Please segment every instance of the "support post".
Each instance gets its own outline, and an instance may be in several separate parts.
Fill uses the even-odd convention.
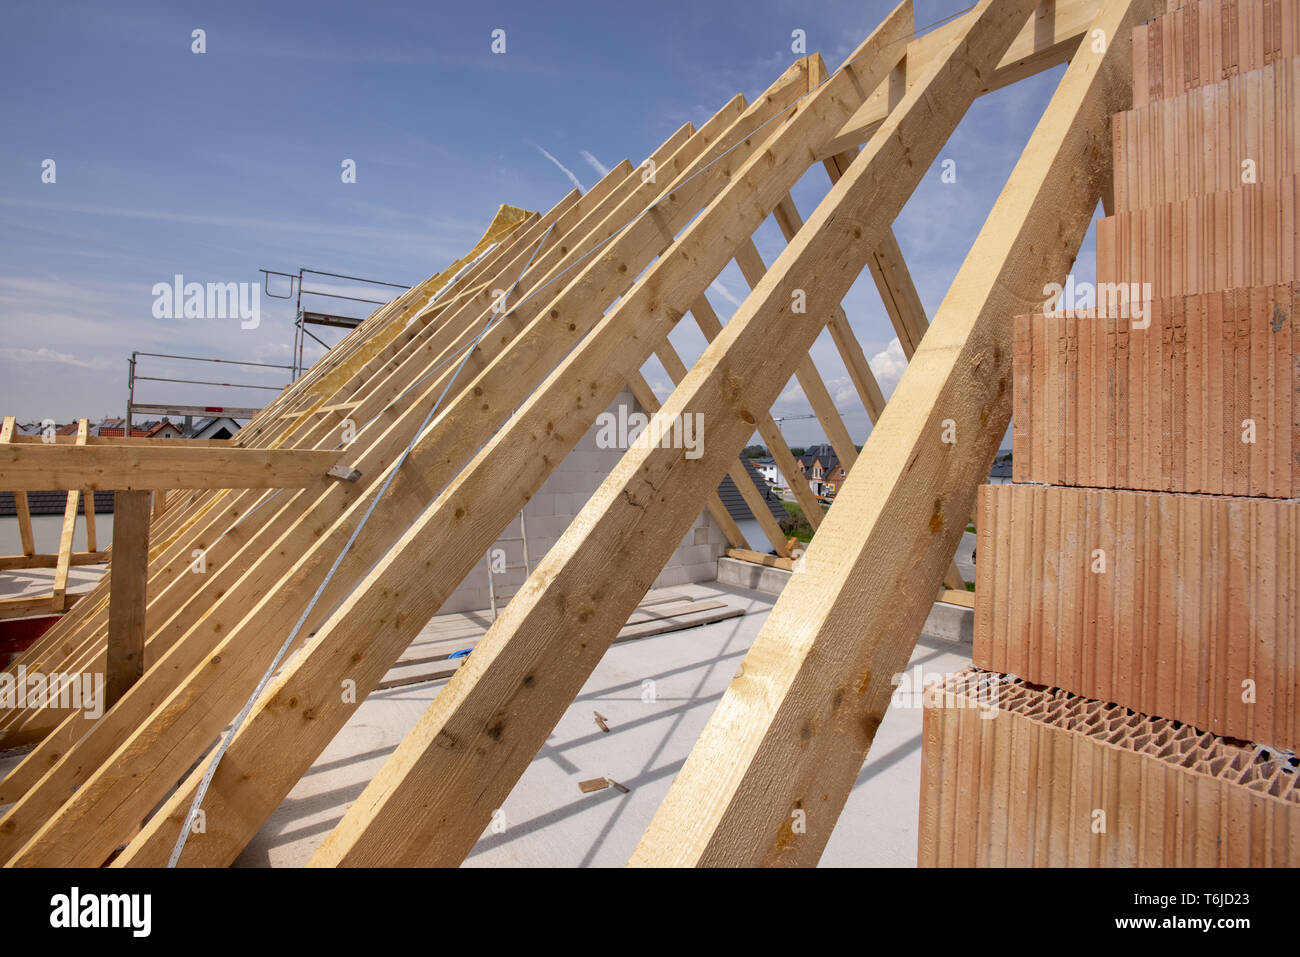
[[[117,490],[115,494],[111,571],[105,708],[112,707],[143,673],[149,548],[150,492]]]

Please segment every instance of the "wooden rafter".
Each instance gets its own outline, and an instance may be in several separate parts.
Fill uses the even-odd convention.
[[[134,687],[9,811],[9,818],[41,826],[37,833],[16,828],[8,841],[0,834],[0,856],[32,838],[15,860],[92,860],[111,851],[111,836],[166,795],[169,770],[179,774],[199,757],[243,702],[328,566],[328,559],[339,552],[367,503],[353,506],[328,534],[318,536],[312,527],[292,526],[285,535],[293,542],[258,560],[283,560],[280,554],[309,555],[287,571],[289,585],[267,593],[258,583],[257,564],[243,573],[244,590],[237,587],[222,596],[222,606],[242,598],[249,610],[243,620],[229,620],[214,649],[210,629],[170,648]],[[803,61],[791,69],[750,109],[739,98],[659,162],[656,183],[633,174],[631,192],[585,249],[626,225],[629,211],[637,217],[567,282],[549,302],[543,295],[523,302],[501,320],[502,334],[483,339],[467,363],[463,386],[418,440],[384,496],[384,521],[372,522],[356,540],[302,632],[303,637],[392,545],[392,536],[424,510],[430,496],[491,433],[498,416],[505,417],[589,328],[604,307],[629,288],[639,271],[672,242],[672,230],[684,226],[727,182],[727,166],[758,149],[744,137],[781,112],[808,88]],[[503,513],[501,523],[474,527],[482,546],[444,558],[465,566],[456,573],[432,575],[440,589],[454,587],[510,519]],[[136,712],[155,698],[157,682],[169,687],[170,658],[194,661],[192,677],[153,714]],[[166,753],[130,748],[130,741],[167,734],[173,745]],[[60,837],[70,828],[84,834],[86,820],[100,820],[106,825],[78,847]],[[404,435],[413,435],[437,393],[411,408]],[[545,275],[578,261],[585,247],[566,249]],[[604,409],[627,376],[606,378],[609,391],[599,409]],[[524,485],[516,484],[494,502],[518,501]],[[312,656],[294,657],[285,675],[301,670]],[[189,703],[202,697],[205,715],[195,715]],[[224,620],[210,613],[203,624],[207,630]],[[133,756],[126,762],[109,760],[124,748]],[[66,788],[85,776],[83,785],[69,798]],[[591,423],[564,439],[571,445]],[[358,685],[369,691],[383,674]],[[537,463],[548,472],[560,459]],[[633,357],[624,344],[622,367]],[[394,662],[406,645],[391,649]],[[586,408],[595,419],[594,397]]]
[[[855,101],[881,81],[895,61],[866,57],[837,84],[824,86],[803,100],[803,110],[759,140],[721,138],[697,166],[658,198],[652,216],[633,221],[620,235],[617,245],[639,244],[653,238],[656,251],[666,248],[676,228],[688,227],[675,244],[681,255],[659,258],[558,367],[549,366],[546,381],[412,525],[366,580],[405,576],[401,568],[419,568],[428,588],[380,592],[363,582],[270,687],[230,746],[227,759],[237,766],[248,749],[276,757],[256,783],[216,771],[204,807],[235,806],[246,826],[268,814],[277,802],[351,714],[351,706],[323,699],[304,734],[286,736],[285,713],[270,702],[296,697],[296,688],[332,682],[338,669],[360,689],[372,688],[415,633],[409,627],[431,615],[477,556],[482,554],[499,527],[463,520],[489,500],[495,513],[513,515],[621,387],[733,256],[740,239],[750,234],[808,166],[800,135],[809,126],[833,131]],[[198,779],[191,777],[123,854],[125,860],[142,863],[166,856]],[[182,861],[228,860],[249,835],[215,834],[191,836]],[[779,100],[787,81],[782,79],[752,109],[782,112],[793,99]],[[510,356],[528,362],[534,348],[553,354],[554,327]],[[910,9],[889,19],[882,35],[892,41],[910,30]],[[577,322],[584,317],[556,303],[556,322]],[[340,644],[369,649],[354,660],[333,653]],[[683,211],[708,196],[708,214],[693,218]],[[627,260],[612,243],[603,256],[616,267]],[[806,64],[791,79],[807,91]],[[371,623],[390,622],[398,627],[357,628],[367,616]],[[497,390],[484,387],[484,399]]]
[[[1108,173],[1109,115],[1126,107],[1129,34],[1138,6],[1133,0],[1110,0],[1095,25],[1112,39],[1103,55],[1082,44],[868,444],[876,470],[867,482],[850,479],[805,559],[806,571],[785,590],[633,856],[633,864],[812,864],[818,859],[890,700],[891,676],[903,670],[934,595],[915,581],[916,568],[940,571],[963,527],[1010,415],[1010,317],[1039,306],[1044,277],[1061,278],[1074,260]],[[938,441],[941,419],[952,418],[964,440],[954,445]],[[1097,163],[1079,164],[1076,157],[1094,155]],[[804,812],[803,827],[793,826],[798,810]]]
[[[1001,56],[1033,4],[984,1],[965,36],[909,94],[763,278],[763,296],[750,296],[660,411],[659,419],[699,413],[709,422],[709,440],[699,460],[686,460],[679,449],[633,448],[588,503],[571,534],[561,539],[537,569],[537,586],[519,594],[476,647],[474,655],[441,693],[315,855],[314,864],[458,864],[603,654],[619,625],[645,594],[647,569],[660,567],[685,529],[681,504],[699,501],[754,430],[753,408],[768,408],[864,266],[874,231],[890,223],[969,105],[974,79]],[[761,157],[738,172],[737,181],[744,184],[760,164],[768,170],[769,212],[789,189],[772,171],[782,169],[781,134],[803,144],[790,172],[803,173],[821,101],[844,95],[855,79],[853,67],[833,75],[767,145]],[[869,90],[885,78],[895,62],[869,53],[884,40],[878,30],[855,62],[878,72]],[[694,233],[706,233],[710,220],[701,217],[679,242],[694,253]],[[807,294],[807,313],[793,311],[797,290]],[[787,348],[774,357],[768,344],[778,335]],[[434,743],[448,739],[464,743],[449,750]],[[825,540],[830,517],[814,541]],[[740,220],[752,231],[762,220]]]

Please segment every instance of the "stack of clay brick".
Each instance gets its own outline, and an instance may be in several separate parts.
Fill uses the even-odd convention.
[[[921,865],[1202,866],[1300,866],[1300,639],[1300,343],[1296,331],[1300,140],[1300,0],[1170,0],[1170,11],[1134,32],[1134,109],[1114,117],[1115,211],[1098,225],[1097,309],[1018,318],[1015,327],[1014,483],[980,489],[973,661],[976,668],[949,677],[926,707],[919,858]],[[1150,301],[1126,295],[1148,283]]]

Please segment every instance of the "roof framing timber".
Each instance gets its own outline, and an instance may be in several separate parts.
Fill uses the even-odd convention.
[[[1130,29],[1141,6],[1137,0],[1110,0],[1094,24],[1111,38],[1103,55],[1082,44],[868,443],[875,469],[864,481],[852,476],[804,560],[805,572],[783,593],[632,857],[637,865],[815,864],[856,777],[891,698],[890,677],[904,670],[933,594],[915,583],[915,569],[941,570],[970,514],[979,476],[986,473],[1010,418],[1010,324],[1013,316],[1038,307],[1044,276],[1063,278],[1073,261],[1109,174],[1109,115],[1126,107],[1129,96]],[[954,419],[963,442],[943,444],[941,419]],[[804,827],[794,827],[798,810],[805,813]],[[1079,156],[1097,156],[1094,163],[1078,163]],[[867,596],[890,594],[887,604]]]
[[[890,224],[966,110],[979,74],[995,65],[1032,9],[1032,0],[984,0],[966,29],[900,103],[657,415],[661,420],[698,412],[711,424],[703,456],[687,461],[677,449],[632,448],[538,568],[536,587],[525,589],[515,598],[314,856],[316,865],[456,865],[464,858],[649,586],[646,567],[659,568],[690,523],[676,503],[702,498],[752,434],[755,420],[750,408],[768,408],[860,272],[876,232]],[[774,172],[786,168],[796,178],[807,169],[808,141],[818,141],[818,123],[857,85],[867,93],[893,69],[890,27],[911,32],[911,6],[904,5],[829,79],[736,178],[742,184],[762,166],[771,200],[757,212],[769,212],[790,188]],[[704,217],[681,238],[682,249],[694,251],[693,232],[708,232]],[[782,149],[782,136],[803,147],[787,159]],[[778,335],[789,347],[775,357],[767,344]],[[799,291],[807,295],[807,312],[792,308]],[[756,228],[762,220],[742,219],[735,226]]]
[[[85,489],[134,476],[135,488],[179,489],[149,524],[148,575],[130,582],[133,644],[114,660],[133,683],[97,721],[72,708],[10,709],[0,715],[0,742],[36,745],[0,785],[0,860],[11,865],[101,866],[125,842],[114,866],[166,865],[211,758],[204,758],[294,634],[289,656],[231,739],[203,800],[207,829],[187,836],[181,865],[230,864],[357,708],[335,690],[349,680],[363,699],[619,392],[627,386],[661,430],[683,414],[704,414],[708,435],[698,459],[659,444],[632,447],[317,853],[314,864],[459,864],[701,510],[712,513],[737,556],[750,547],[715,493],[730,471],[778,555],[751,559],[793,568],[782,537],[736,456],[757,430],[792,480],[798,472],[769,408],[795,375],[850,476],[826,516],[806,485],[795,493],[818,534],[636,854],[635,864],[814,863],[888,700],[888,678],[916,638],[1006,423],[1010,315],[1036,305],[1044,282],[1065,271],[1109,176],[1108,115],[1126,96],[1127,31],[1149,0],[992,0],[918,38],[905,0],[833,75],[815,55],[794,63],[752,105],[738,95],[701,126],[684,125],[640,166],[620,162],[588,194],[571,193],[546,214],[523,214],[460,262],[377,310],[225,445],[166,468],[151,446],[0,444],[0,465],[39,458]],[[1068,60],[1067,74],[931,327],[890,226],[971,102],[983,93]],[[101,670],[110,660],[110,574],[19,660],[46,671]],[[840,302],[864,268],[870,268],[911,365],[887,405]],[[875,427],[860,456],[808,352],[826,328]],[[221,489],[198,473],[219,455],[243,476],[301,468],[290,486]],[[733,259],[751,291],[724,326],[703,293]],[[824,162],[832,186],[805,223],[788,194],[814,163]],[[690,369],[667,337],[689,311],[709,345]],[[750,237],[773,214],[788,244],[768,267]],[[796,840],[782,829],[792,808],[809,807],[812,780],[829,797]],[[656,353],[676,388],[661,404],[639,370]],[[956,419],[962,443],[939,443],[939,419]],[[1079,41],[1096,26],[1110,39],[1104,54]],[[355,483],[326,476],[336,462],[360,471]],[[188,574],[196,548],[206,556],[207,575]],[[32,470],[15,479],[18,489],[42,487]]]

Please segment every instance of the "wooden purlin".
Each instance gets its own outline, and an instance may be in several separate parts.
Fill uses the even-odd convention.
[[[191,448],[179,442],[169,441],[155,446],[0,446],[0,473],[5,483],[18,490],[33,491],[50,486],[61,488],[76,486],[88,490],[157,490],[224,487],[274,488],[298,485],[323,476],[340,456],[336,452],[292,449],[278,450]]]
[[[752,409],[769,407],[865,265],[874,232],[891,223],[970,103],[978,71],[991,68],[1032,9],[1031,1],[987,0],[978,7],[970,30],[910,93],[823,202],[660,411],[658,420],[699,413],[708,421],[708,440],[701,458],[688,461],[679,449],[631,448],[457,673],[312,858],[315,865],[458,865],[587,678],[617,631],[616,618],[635,606],[686,527],[682,518],[710,489],[753,432]],[[737,186],[760,179],[762,193],[747,198],[728,227],[730,236],[751,234],[806,170],[813,145],[838,127],[828,122],[858,88],[865,94],[888,76],[898,51],[887,29],[872,35],[852,60],[803,102],[803,109],[767,141],[762,154],[736,174]],[[681,238],[673,262],[685,259],[713,269],[727,250],[705,240],[720,225],[703,216]],[[892,21],[910,34],[912,8],[904,3]],[[572,382],[581,361],[572,357],[556,374]],[[810,552],[834,523],[838,504],[823,523]],[[807,312],[794,311],[797,290],[807,294]],[[592,340],[616,338],[612,322]],[[434,743],[451,738],[463,745],[449,750]],[[779,336],[785,348],[775,356],[769,344]],[[731,189],[710,210],[717,215],[727,202]]]
[[[1063,277],[1081,243],[1108,172],[1109,116],[1127,103],[1128,31],[1141,8],[1130,0],[1110,0],[1095,25],[1112,39],[1103,55],[1082,44],[866,446],[874,473],[851,478],[804,558],[804,571],[787,586],[632,857],[639,865],[812,864],[819,858],[891,697],[891,676],[903,671],[934,594],[916,583],[918,570],[937,573],[950,556],[1010,415],[1010,317],[1040,301],[1044,277]],[[941,441],[941,419],[954,419],[960,441],[953,446]],[[793,825],[803,810],[803,828]]]
[[[848,111],[841,101],[812,95],[794,119],[765,131],[765,139],[719,140],[698,165],[659,193],[653,214],[633,220],[601,257],[613,268],[638,273],[624,252],[649,243],[656,252],[669,248],[673,234],[690,223],[686,234],[637,281],[615,306],[602,317],[566,308],[564,295],[554,303],[555,323],[542,322],[508,357],[515,362],[531,361],[536,350],[553,356],[557,343],[568,351],[562,324],[599,321],[598,333],[583,340],[557,368],[549,363],[547,380],[424,513],[269,688],[230,747],[225,764],[217,771],[204,803],[207,819],[228,821],[231,831],[190,835],[181,863],[228,862],[353,712],[353,706],[326,697],[320,700],[307,727],[275,702],[299,699],[297,688],[333,685],[335,673],[356,682],[360,696],[375,686],[411,638],[410,626],[432,614],[505,523],[523,504],[648,355],[733,256],[736,245],[758,225],[763,215],[794,183],[808,162],[798,143],[804,115],[832,129]],[[164,806],[118,860],[145,865],[167,857],[199,776],[196,772]],[[807,89],[807,65],[801,63],[753,107],[775,117]],[[420,569],[420,588],[375,588],[372,583],[411,581],[406,569]],[[513,375],[484,390],[485,400],[515,380]],[[781,156],[770,173],[768,159],[778,143]],[[476,515],[483,502],[490,502],[490,520]],[[697,217],[690,211],[712,199],[705,214]],[[256,775],[230,771],[257,764]],[[339,646],[358,649],[355,655],[337,655]]]
[[[608,220],[608,234],[627,223],[629,211],[638,214],[653,201],[654,216],[640,216],[573,276],[549,304],[541,295],[503,316],[498,333],[481,342],[466,370],[465,385],[423,435],[384,496],[384,521],[375,518],[347,555],[354,582],[390,546],[392,531],[416,518],[439,487],[493,430],[497,415],[503,417],[526,397],[530,388],[582,336],[607,305],[630,286],[637,273],[671,242],[671,229],[683,227],[725,182],[724,167],[691,175],[728,151],[748,153],[758,144],[743,145],[747,133],[784,110],[806,87],[806,66],[793,67],[756,106],[746,111],[739,99],[671,154],[657,161],[658,183],[635,178],[636,188]],[[57,814],[45,820],[82,774],[66,758],[8,813],[15,826],[14,847],[39,824],[42,829],[16,860],[28,864],[48,859],[102,860],[112,848],[112,833],[129,834],[130,818],[143,816],[199,756],[252,689],[270,653],[295,618],[329,560],[338,553],[351,525],[336,522],[332,532],[290,552],[300,558],[284,584],[270,592],[220,640],[215,658],[201,659],[177,692],[122,745],[106,732],[115,715],[107,715],[69,754],[85,756],[87,741],[94,737],[103,757],[89,764],[90,776]],[[76,849],[57,835],[95,818],[98,837]],[[336,593],[324,592],[316,613],[320,617],[352,587],[341,567],[335,578]],[[171,747],[165,755],[131,745],[165,733]],[[151,670],[123,699],[122,708],[150,682]],[[126,764],[111,760],[113,747],[132,758]],[[497,525],[476,554],[480,556],[501,529]],[[570,247],[567,261],[575,263],[584,250]],[[203,700],[204,713],[196,716],[190,702]],[[526,322],[525,335],[510,338]],[[348,515],[357,516],[361,508],[354,503]]]

